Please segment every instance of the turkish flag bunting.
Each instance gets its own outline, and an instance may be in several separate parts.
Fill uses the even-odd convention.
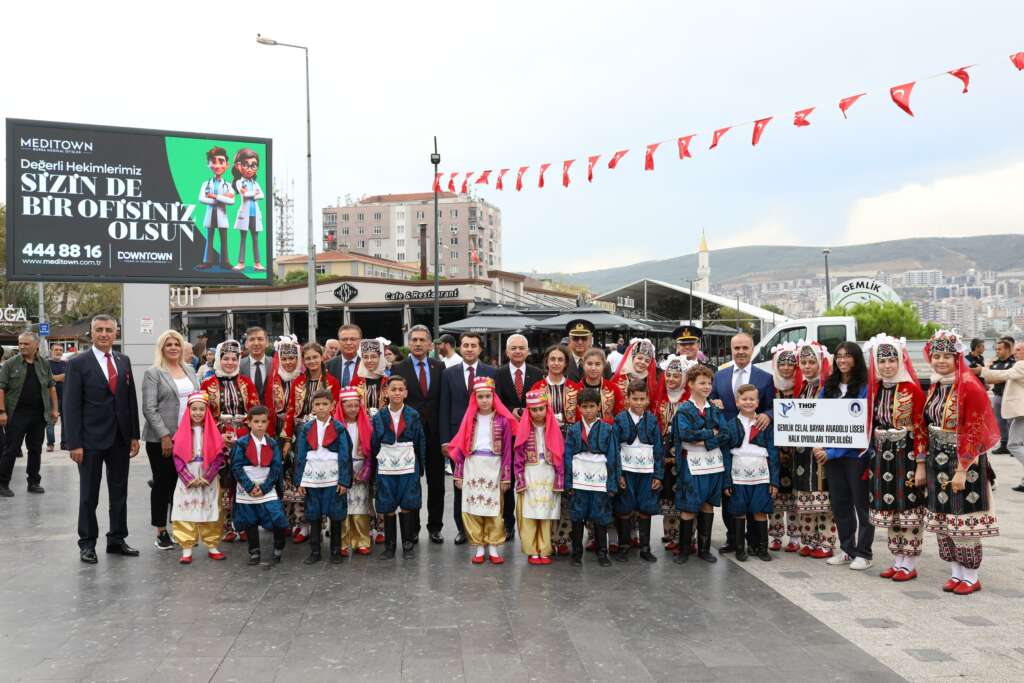
[[[538,185],[539,189],[544,187],[544,175],[546,171],[550,166],[550,163],[544,163],[540,165],[540,168]]]
[[[679,157],[679,159],[692,158],[689,148],[690,143],[695,134],[690,134],[690,135],[679,137],[677,141]]]
[[[489,184],[489,176],[492,170],[484,170],[474,184]]]
[[[764,130],[773,117],[767,117],[755,121],[752,136],[752,146],[756,146],[758,143]]]
[[[845,118],[847,112],[853,105],[857,100],[867,93],[861,93],[856,95],[855,95],[841,99],[839,103],[839,107]]]
[[[436,173],[432,188],[432,192],[441,192],[442,190],[440,183],[442,178],[444,174],[442,173]]]
[[[570,183],[569,170],[575,159],[563,161],[563,168],[562,181],[563,187],[568,187]]]
[[[810,122],[806,119],[815,108],[814,106],[809,108],[795,112],[793,124],[798,127],[810,126]]]
[[[723,128],[714,131],[712,144],[710,145],[709,149],[714,149],[718,145],[721,138],[731,127],[732,126]]]
[[[523,186],[523,181],[522,183],[523,176],[529,167],[527,166],[523,166],[518,169],[516,180],[516,191],[521,191]]]
[[[594,167],[599,159],[601,155],[593,155],[588,157],[588,163],[587,176],[588,182],[592,182],[593,176],[593,171]]]
[[[653,143],[646,146],[645,156],[644,169],[650,171],[655,169],[654,161],[654,154],[661,143]]]
[[[1024,51],[1013,54],[1009,57],[1014,66],[1019,70],[1024,70]]]
[[[455,192],[454,181],[458,174],[457,172],[450,174],[448,185],[448,190],[451,192]]]
[[[628,153],[629,149],[623,149],[625,150],[620,150],[614,153],[613,157],[609,160],[608,167],[610,169],[615,169],[622,158]]]
[[[970,77],[967,71],[970,66],[966,66],[947,72],[952,76],[960,80],[963,84],[963,88],[962,93],[967,93],[969,85]]]
[[[909,115],[913,116],[909,103],[912,90],[916,82],[910,82],[902,85],[895,86],[890,89],[891,98],[895,104]]]
[[[462,184],[460,192],[464,194],[468,192],[468,184],[475,172],[468,172],[465,177]]]
[[[500,170],[496,180],[496,190],[503,191],[503,176],[511,169],[505,168]]]

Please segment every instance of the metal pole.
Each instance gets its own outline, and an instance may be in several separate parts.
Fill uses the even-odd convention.
[[[307,202],[308,278],[307,282],[308,290],[308,341],[317,341],[317,283],[315,258],[316,252],[313,218],[311,146],[311,127],[309,65],[308,48],[303,47],[305,56],[307,145]]]
[[[44,286],[42,282],[38,283],[38,315],[40,326],[46,320],[45,315],[44,292]],[[39,353],[45,358],[49,358],[49,350],[47,340],[47,336],[40,334],[40,346]]]
[[[433,334],[436,339],[440,335],[439,328],[439,245],[440,238],[439,235],[440,231],[439,218],[439,202],[437,186],[435,182],[434,197],[434,222],[435,226],[434,245],[434,291],[433,314]],[[435,178],[437,178],[438,168],[441,159],[437,147],[437,137],[434,135],[434,151],[431,157],[431,161],[434,167]],[[420,248],[424,248],[423,244]]]
[[[830,253],[830,249],[825,247],[822,251],[825,261],[825,278],[826,300],[826,310],[831,309],[832,305],[831,300],[830,283],[830,279],[828,257]]]
[[[683,278],[683,281],[689,284],[689,297],[688,305],[689,309],[688,318],[688,323],[692,326],[692,318],[693,308],[692,304],[693,292],[693,283],[698,279],[691,279]]]

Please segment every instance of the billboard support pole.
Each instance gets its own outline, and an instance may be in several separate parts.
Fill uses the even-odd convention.
[[[38,311],[39,323],[41,324],[46,321],[45,314],[44,289],[44,284],[40,282],[37,283],[38,291]],[[45,358],[49,358],[49,346],[47,342],[47,336],[40,334],[40,344],[39,353]]]

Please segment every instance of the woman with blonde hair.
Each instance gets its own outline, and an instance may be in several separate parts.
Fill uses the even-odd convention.
[[[153,365],[145,371],[142,384],[142,411],[144,418],[142,434],[153,475],[150,497],[151,521],[157,532],[155,546],[162,550],[172,550],[174,546],[167,529],[167,519],[178,476],[172,456],[172,436],[177,430],[185,411],[188,396],[199,389],[199,382],[191,365],[185,361],[183,352],[185,343],[183,336],[175,330],[166,330],[156,340]]]

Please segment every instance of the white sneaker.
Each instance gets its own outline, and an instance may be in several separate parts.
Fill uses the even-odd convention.
[[[845,552],[841,552],[834,555],[826,560],[826,564],[833,566],[845,565],[851,563],[851,559]]]
[[[869,560],[863,557],[856,557],[850,564],[849,569],[854,570],[861,571],[866,570],[872,567],[873,563]]]

